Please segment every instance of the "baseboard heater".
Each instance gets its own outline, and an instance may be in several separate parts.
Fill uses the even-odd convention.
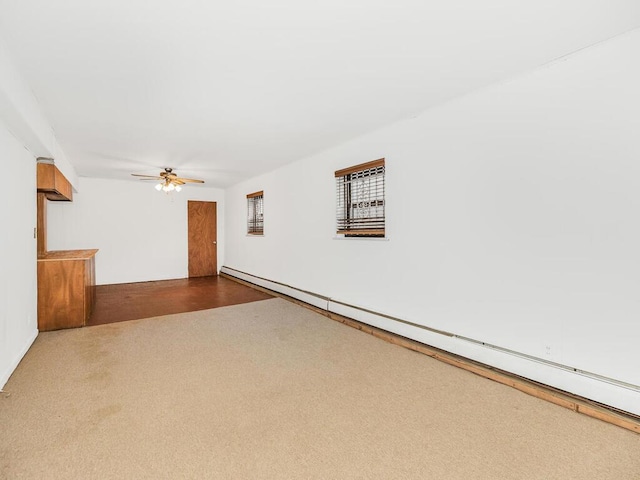
[[[221,273],[308,304],[318,309],[357,321],[463,358],[528,379],[539,384],[544,385],[588,399],[639,419],[637,431],[640,432],[640,386],[569,366],[550,361],[453,333],[433,328],[386,314],[374,311],[272,280],[244,272],[224,265]]]

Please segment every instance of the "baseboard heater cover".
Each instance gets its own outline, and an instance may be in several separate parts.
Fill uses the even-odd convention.
[[[259,277],[224,266],[223,265],[220,272],[276,292],[299,300],[324,310],[327,310],[328,298],[317,294],[298,289],[282,283],[273,281]]]
[[[228,275],[293,298],[325,311],[353,319],[360,322],[486,365],[574,394],[640,417],[640,387],[613,379],[540,359],[457,335],[453,333],[435,329],[355,306],[330,298],[224,266],[220,272]]]

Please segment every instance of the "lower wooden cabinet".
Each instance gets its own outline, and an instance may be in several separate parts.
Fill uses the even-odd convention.
[[[84,326],[91,314],[95,300],[95,256],[97,249],[89,250],[55,251],[46,252],[38,257],[38,330],[43,331],[79,327]]]

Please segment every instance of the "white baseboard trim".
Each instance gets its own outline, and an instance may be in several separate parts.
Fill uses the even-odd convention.
[[[39,333],[37,328],[27,340],[21,349],[16,356],[0,376],[0,390],[2,390],[17,367],[30,348],[37,337]]]
[[[419,342],[448,352],[579,396],[636,415],[640,415],[640,386],[633,385],[613,379],[574,369],[569,366],[557,364],[516,352],[489,345],[448,332],[441,331],[371,311],[291,286],[224,266],[220,272],[307,303],[316,307]]]

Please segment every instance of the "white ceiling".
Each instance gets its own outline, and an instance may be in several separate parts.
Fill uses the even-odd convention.
[[[259,0],[214,1],[184,0],[0,0],[0,34],[40,103],[70,161],[81,176],[130,179],[130,173],[156,174],[164,166],[175,167],[180,175],[204,178],[209,186],[223,187],[330,147],[371,130],[418,113],[440,103],[539,66],[557,58],[640,26],[639,0]]]

